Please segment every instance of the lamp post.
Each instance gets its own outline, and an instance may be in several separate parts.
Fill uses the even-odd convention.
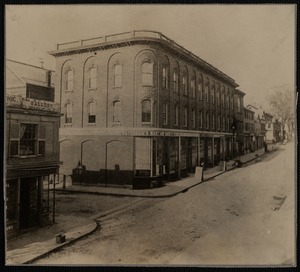
[[[78,163],[76,167],[75,168],[75,174],[80,177],[80,186],[82,183],[82,177],[84,168],[79,160]]]
[[[233,123],[231,128],[232,130],[232,152],[234,158],[235,155],[235,132],[236,128],[234,124]]]

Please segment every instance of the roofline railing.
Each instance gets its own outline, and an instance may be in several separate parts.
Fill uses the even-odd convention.
[[[133,31],[114,34],[97,37],[68,42],[61,43],[56,46],[57,50],[62,50],[73,49],[78,47],[89,46],[110,42],[116,41],[120,41],[124,39],[137,38],[154,38],[166,41],[175,47],[191,57],[202,63],[207,67],[214,70],[220,74],[230,79],[235,82],[235,80],[218,69],[205,61],[185,48],[166,36],[160,32],[149,30],[133,30]]]

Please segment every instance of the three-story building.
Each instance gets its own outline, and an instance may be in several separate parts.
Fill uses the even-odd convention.
[[[61,106],[61,114],[60,141],[68,140],[61,147],[61,157],[64,162],[62,169],[65,174],[70,174],[78,161],[86,167],[84,182],[139,187],[143,179],[153,179],[161,177],[167,180],[177,179],[187,175],[202,161],[208,166],[214,166],[227,157],[232,156],[234,103],[235,89],[238,85],[233,79],[160,33],[151,31],[134,31],[64,44],[58,44],[57,49],[49,53],[56,57],[56,97]]]

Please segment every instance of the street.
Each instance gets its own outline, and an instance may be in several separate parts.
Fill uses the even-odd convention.
[[[149,199],[143,199],[121,213],[99,219],[100,230],[59,251],[39,260],[35,264],[102,264],[117,265],[128,264],[191,265],[290,265],[295,264],[295,188],[294,142],[286,145],[280,145],[279,149],[244,167],[227,172],[209,181],[198,185],[185,192],[171,198]]]

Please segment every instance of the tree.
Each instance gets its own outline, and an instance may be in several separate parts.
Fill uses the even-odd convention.
[[[270,105],[270,109],[273,116],[281,121],[284,130],[286,124],[288,129],[288,133],[292,133],[294,129],[295,107],[296,100],[295,97],[294,93],[289,89],[281,89],[275,91],[272,94],[268,99]]]

